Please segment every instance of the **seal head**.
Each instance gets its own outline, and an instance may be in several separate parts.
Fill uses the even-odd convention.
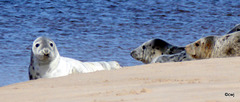
[[[137,48],[135,49],[131,52],[131,56],[135,59],[141,61],[146,64],[149,63],[151,63],[153,59],[154,59],[164,54],[171,54],[178,53],[184,50],[184,47],[180,47],[174,46],[170,44],[163,40],[159,39],[154,39],[150,40],[144,43]]]
[[[216,40],[216,36],[207,36],[209,37],[202,38],[196,41],[195,42],[188,45],[187,45],[185,49],[187,54],[188,54],[192,57],[196,59],[201,59],[210,58],[212,54],[215,44]]]
[[[53,61],[58,55],[59,57],[59,55],[56,45],[53,40],[50,39],[45,37],[40,37],[38,38],[33,42],[32,51],[33,54],[32,54],[37,61],[38,59],[39,64],[49,64],[49,62]]]
[[[44,73],[46,73],[48,71],[52,68],[56,68],[59,62],[60,56],[58,51],[56,45],[53,40],[50,39],[45,37],[38,37],[33,43],[31,53],[31,60],[29,68],[29,78],[32,79],[37,79],[42,77]]]

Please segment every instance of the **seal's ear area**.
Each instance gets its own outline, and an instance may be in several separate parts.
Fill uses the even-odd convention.
[[[194,43],[192,43],[187,45],[186,45],[185,49],[187,54],[192,55],[196,55],[195,49],[193,47]]]
[[[215,36],[207,36],[209,37],[205,37],[205,43],[203,43],[203,44],[206,50],[207,49],[208,50],[213,48],[213,47],[215,43]]]
[[[237,24],[235,27],[230,30],[227,34],[229,34],[235,32],[240,31],[240,24]]]

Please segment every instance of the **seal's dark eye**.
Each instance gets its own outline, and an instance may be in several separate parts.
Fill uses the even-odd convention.
[[[145,49],[147,47],[143,46],[142,45],[142,49]]]
[[[199,43],[195,43],[195,46],[198,47],[199,45]]]
[[[50,46],[53,47],[53,43],[50,43]]]
[[[36,44],[35,47],[39,47],[40,45],[41,44]]]

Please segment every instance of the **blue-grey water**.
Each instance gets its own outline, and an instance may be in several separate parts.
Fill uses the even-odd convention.
[[[142,63],[133,59],[130,55],[130,51],[149,39],[156,38],[160,38],[165,40],[174,45],[184,46],[202,37],[210,35],[223,35],[235,25],[240,23],[240,4],[239,0],[0,0],[0,86],[3,86],[28,80],[28,68],[30,60],[30,52],[33,40],[40,36],[47,36],[54,40],[57,45],[60,55],[77,59],[83,61],[107,61],[116,60],[123,66],[141,65]]]

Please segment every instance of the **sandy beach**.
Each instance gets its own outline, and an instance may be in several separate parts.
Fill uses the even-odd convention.
[[[0,88],[0,98],[1,102],[81,102],[152,102],[205,102],[240,101],[240,57],[234,57],[232,58],[222,58],[193,61],[170,63],[161,63],[127,67],[125,67],[119,70],[106,71],[102,71],[84,74],[75,74],[63,77],[48,79],[42,79],[24,82],[6,86]]]

